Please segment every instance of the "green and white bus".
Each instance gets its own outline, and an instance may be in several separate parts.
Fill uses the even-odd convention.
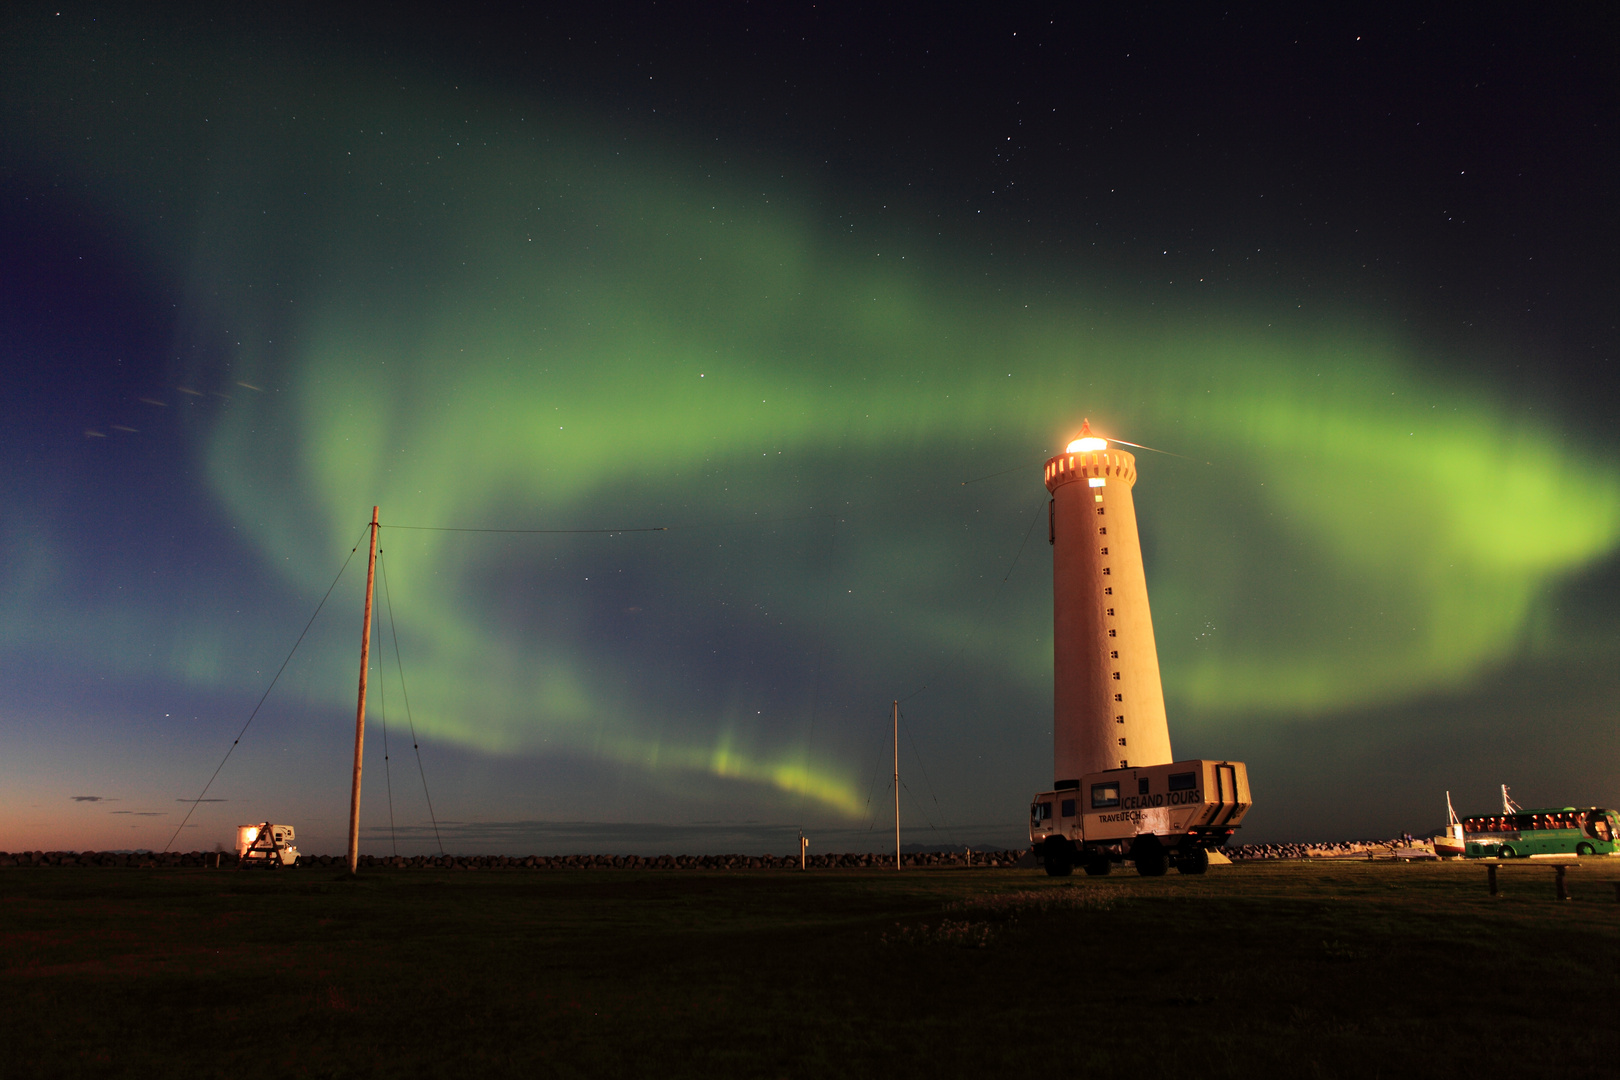
[[[1620,833],[1620,815],[1611,809],[1563,807],[1559,808],[1517,809],[1513,812],[1464,818],[1462,822],[1465,858],[1516,858],[1547,854],[1606,855],[1616,851],[1616,838]]]

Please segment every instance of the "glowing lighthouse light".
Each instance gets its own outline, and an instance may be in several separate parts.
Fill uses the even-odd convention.
[[[1106,450],[1108,446],[1107,440],[1093,435],[1090,428],[1088,419],[1083,419],[1082,429],[1078,438],[1070,443],[1066,449],[1065,453],[1085,453]]]

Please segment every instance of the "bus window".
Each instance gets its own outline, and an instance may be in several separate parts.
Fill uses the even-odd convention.
[[[1602,842],[1609,842],[1613,836],[1607,816],[1602,814],[1592,813],[1589,818],[1587,832],[1594,838]]]
[[[1183,773],[1171,774],[1168,779],[1168,790],[1173,791],[1195,790],[1196,786],[1196,773],[1187,772]]]
[[[1061,802],[1061,816],[1067,818],[1074,817],[1076,812],[1076,800],[1068,799]]]
[[[1116,782],[1111,783],[1093,784],[1091,790],[1091,804],[1094,809],[1118,806],[1120,802],[1120,785]]]

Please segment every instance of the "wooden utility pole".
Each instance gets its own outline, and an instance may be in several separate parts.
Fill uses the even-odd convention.
[[[893,770],[895,838],[896,871],[901,870],[900,831],[900,798],[899,794],[900,780],[898,769],[898,700],[893,702]]]
[[[378,527],[378,507],[374,506],[372,521],[370,527],[370,545],[364,607],[364,624],[362,636],[351,801],[349,827],[348,866],[351,874],[357,873],[359,818],[361,795],[365,712],[372,617],[372,605],[377,549]]]

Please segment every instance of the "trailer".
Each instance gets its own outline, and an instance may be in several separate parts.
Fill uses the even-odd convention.
[[[1252,805],[1245,764],[1239,762],[1199,759],[1137,768],[1120,768],[1091,774],[1035,796],[1031,806],[1029,836],[1035,857],[1050,876],[1068,876],[1077,865],[1091,876],[1109,874],[1114,864],[1130,860],[1142,876],[1162,876],[1171,865],[1183,874],[1203,874],[1209,866],[1209,852],[1225,846]]]
[[[300,856],[293,842],[296,838],[293,826],[266,822],[255,825],[242,825],[238,827],[236,848],[240,866],[261,865],[272,867],[294,866]]]

